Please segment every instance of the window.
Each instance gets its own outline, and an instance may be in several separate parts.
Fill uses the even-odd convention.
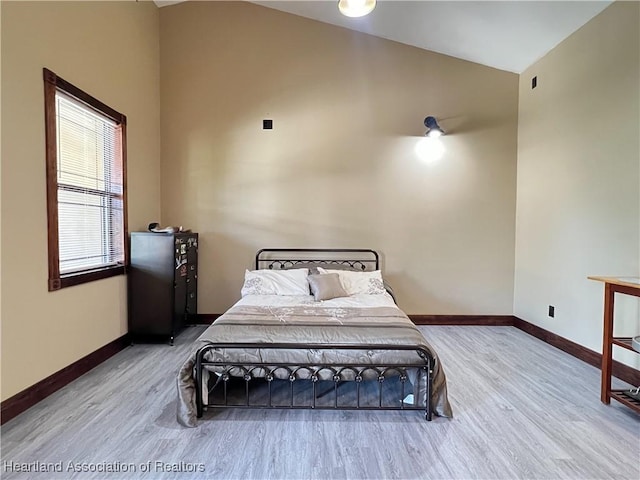
[[[47,179],[48,244],[49,262],[49,291],[124,273],[127,260],[126,175],[126,117],[59,77],[48,69],[44,70]]]

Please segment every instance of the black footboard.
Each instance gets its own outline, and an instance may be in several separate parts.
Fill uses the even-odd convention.
[[[290,344],[238,343],[212,343],[202,347],[197,351],[195,368],[197,417],[202,417],[205,407],[228,408],[368,410],[424,410],[427,422],[432,418],[431,394],[434,359],[428,351],[420,347],[397,345]],[[380,365],[360,363],[345,363],[338,365],[331,365],[315,363],[300,364],[251,362],[239,363],[232,360],[234,350],[259,348],[274,350],[325,350],[396,351],[414,351],[417,355],[416,362]],[[420,385],[411,384],[411,376],[417,382],[425,382],[425,402],[404,403],[404,399],[409,392],[420,391]],[[303,402],[294,392],[294,384],[309,383],[310,395]],[[236,380],[244,383],[244,393],[239,397],[230,395],[229,385]],[[375,402],[364,402],[361,395],[365,382],[369,385],[368,391],[377,390]],[[252,383],[262,382],[262,394],[255,398],[249,393]],[[211,361],[213,351],[222,349],[229,360]],[[389,400],[389,394],[395,395],[391,402],[383,402],[383,384],[393,379],[393,389],[385,388],[385,399]],[[217,379],[214,386],[204,385],[205,370]],[[275,390],[281,400],[284,392],[287,401],[274,401]],[[205,402],[203,396],[203,388],[207,388],[209,400]],[[331,402],[317,400],[331,394]],[[345,384],[349,386],[349,395],[341,394],[347,390]],[[371,387],[374,382],[378,387]]]

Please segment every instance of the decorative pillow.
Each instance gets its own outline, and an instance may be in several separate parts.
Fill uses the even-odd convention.
[[[302,269],[276,270],[263,270],[245,271],[245,278],[241,293],[243,297],[247,295],[309,295],[309,285],[307,279],[308,273],[308,269],[304,268]]]
[[[372,271],[360,271],[338,270],[325,269],[318,266],[318,271],[322,274],[334,273],[338,275],[344,289],[349,295],[360,294],[383,294],[386,292],[380,270]]]
[[[308,281],[312,292],[316,301],[327,300],[329,299],[348,296],[341,283],[338,274],[332,273],[325,274],[313,274],[308,276]]]

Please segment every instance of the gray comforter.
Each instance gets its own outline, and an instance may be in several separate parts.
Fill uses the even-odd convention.
[[[197,339],[192,350],[179,372],[177,381],[178,393],[177,419],[183,426],[196,427],[195,383],[194,378],[195,354],[200,347],[213,343],[283,343],[368,345],[409,345],[421,347],[430,352],[435,360],[431,397],[432,412],[437,415],[451,417],[452,413],[448,400],[445,374],[436,354],[417,328],[401,310],[395,307],[343,308],[312,307],[308,305],[280,307],[242,306],[237,304],[219,318]],[[415,362],[419,358],[415,351],[355,350],[327,350],[315,349],[281,350],[268,348],[232,350],[213,349],[205,359],[209,361],[230,361],[234,363],[271,362],[275,365],[282,363],[312,363],[338,365],[346,363],[370,363],[374,365],[389,365]],[[419,391],[415,391],[415,401],[423,405],[426,394],[426,388],[424,380]],[[418,370],[409,375],[415,387]],[[202,390],[206,400],[206,388]]]

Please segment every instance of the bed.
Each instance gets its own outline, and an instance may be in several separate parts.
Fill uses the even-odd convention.
[[[178,374],[178,422],[185,426],[194,428],[205,410],[216,408],[258,408],[388,410],[422,411],[429,422],[434,415],[452,417],[448,400],[445,373],[436,354],[418,329],[396,305],[393,293],[381,278],[378,252],[361,249],[262,249],[256,255],[254,271],[246,271],[241,300],[220,317],[198,338]]]

